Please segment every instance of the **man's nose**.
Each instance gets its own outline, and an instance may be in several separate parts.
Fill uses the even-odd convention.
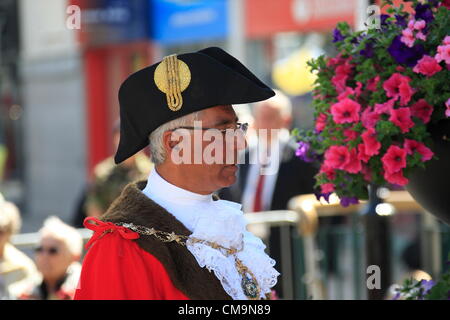
[[[248,143],[245,135],[241,133],[242,134],[238,134],[235,140],[235,142],[234,146],[235,150],[239,151],[244,150],[248,147]]]

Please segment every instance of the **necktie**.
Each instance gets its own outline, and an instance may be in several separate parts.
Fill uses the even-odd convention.
[[[253,209],[253,212],[257,212],[262,211],[262,196],[264,183],[264,179],[265,175],[260,174],[259,177],[258,182],[255,193]]]

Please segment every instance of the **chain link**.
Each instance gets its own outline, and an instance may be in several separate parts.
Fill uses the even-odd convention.
[[[213,242],[183,235],[178,235],[173,232],[172,233],[157,230],[143,226],[137,225],[130,223],[114,223],[117,225],[122,226],[142,235],[153,236],[159,240],[167,243],[174,242],[187,247],[187,242],[200,243],[207,245],[215,249],[219,250],[227,256],[234,256],[236,268],[238,272],[242,277],[243,279],[247,278],[247,274],[250,275],[251,281],[255,284],[256,290],[255,294],[249,295],[243,285],[244,292],[248,298],[253,299],[251,300],[259,299],[260,293],[260,288],[254,275],[242,262],[241,260],[237,258],[236,253],[242,251],[244,246],[242,244],[240,249],[233,248],[228,248]]]

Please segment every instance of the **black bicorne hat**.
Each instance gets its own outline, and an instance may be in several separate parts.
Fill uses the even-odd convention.
[[[120,142],[114,159],[116,164],[121,162],[132,156],[147,146],[149,134],[163,124],[182,116],[214,106],[249,103],[265,100],[275,95],[274,91],[262,82],[241,63],[222,49],[217,47],[211,47],[195,52],[165,57],[162,61],[132,74],[123,82],[119,90],[120,116]]]

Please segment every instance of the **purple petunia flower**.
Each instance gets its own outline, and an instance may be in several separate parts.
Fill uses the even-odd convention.
[[[344,40],[345,38],[341,33],[339,29],[335,28],[333,31],[333,43],[339,42]]]
[[[381,16],[380,14],[380,19],[381,25],[385,25],[388,24],[386,21],[390,16],[386,14],[382,14]]]
[[[397,63],[406,65],[410,67],[414,67],[417,63],[418,60],[422,58],[425,53],[425,50],[423,46],[419,44],[415,45],[411,48],[405,45],[401,40],[401,36],[396,36],[393,40],[391,44],[388,49],[388,51]]]
[[[323,197],[329,204],[329,198],[331,194],[332,193],[323,193],[315,191],[314,193],[316,197],[317,201],[321,201],[319,200]]]
[[[399,292],[397,292],[392,299],[393,300],[397,300],[401,297],[401,293]]]
[[[373,42],[367,42],[365,49],[359,51],[361,55],[366,57],[367,58],[372,58],[374,54]]]
[[[405,17],[401,15],[395,15],[396,21],[396,25],[403,27],[401,28],[406,28],[407,26],[407,22]]]
[[[352,204],[358,204],[359,202],[358,198],[356,197],[343,197],[340,199],[340,203],[343,207],[347,207]]]
[[[426,295],[432,288],[435,284],[436,283],[432,280],[426,281],[428,280],[422,280],[420,284],[424,291],[424,293],[422,294]]]
[[[433,13],[429,5],[427,4],[423,4],[419,3],[415,8],[415,20],[424,20],[427,24],[433,20],[434,18]]]
[[[301,141],[297,143],[300,145],[296,151],[295,155],[305,162],[311,162],[314,160],[308,156],[308,152],[310,148],[310,144],[306,142]]]

